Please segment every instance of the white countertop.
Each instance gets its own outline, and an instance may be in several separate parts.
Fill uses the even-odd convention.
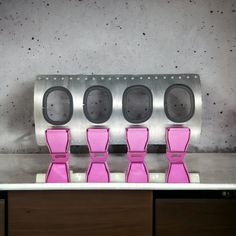
[[[0,191],[21,190],[236,190],[236,153],[194,153],[186,155],[186,162],[188,166],[189,172],[199,172],[201,183],[179,184],[155,183],[71,183],[59,184],[35,183],[36,175],[38,173],[46,173],[50,159],[48,154],[29,154],[25,155],[21,154],[0,154]],[[150,173],[165,173],[168,165],[164,154],[148,154],[146,160],[147,165]],[[125,172],[128,162],[125,154],[110,154],[108,164],[111,172]],[[82,154],[78,155],[72,155],[70,161],[70,169],[74,172],[86,172],[87,167],[89,162],[89,158],[88,154]]]

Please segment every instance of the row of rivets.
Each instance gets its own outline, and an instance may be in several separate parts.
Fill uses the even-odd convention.
[[[54,77],[53,80],[55,80],[59,79],[63,80],[66,78],[62,77],[60,78]],[[185,77],[179,76],[178,75],[178,79],[181,79]],[[94,77],[93,76],[92,80],[96,80],[98,78]],[[172,79],[177,78],[174,76],[169,77]],[[138,78],[141,80],[144,78],[142,76]],[[146,78],[149,80],[152,78],[149,76]],[[160,77],[155,76],[154,79],[158,79]],[[131,80],[134,80],[135,78],[136,77],[131,77]],[[163,76],[163,79],[167,79],[167,77],[165,76]],[[45,77],[45,80],[49,80],[49,78],[47,77]],[[106,78],[102,77],[99,79],[103,80]],[[187,79],[190,79],[190,76],[186,76]],[[39,77],[38,76],[38,80],[40,80],[43,78]],[[120,80],[120,77],[116,77],[117,80]],[[196,76],[195,74],[194,78],[198,78],[197,74]],[[87,76],[86,78],[85,76],[84,80],[88,80]],[[110,78],[109,76],[108,80],[112,80],[111,76]],[[73,80],[73,77],[68,78],[71,80]],[[128,77],[123,77],[124,80],[128,79],[126,78]],[[78,77],[75,79],[80,80],[80,78]]]

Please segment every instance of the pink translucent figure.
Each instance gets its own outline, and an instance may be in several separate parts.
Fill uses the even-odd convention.
[[[90,153],[90,163],[87,172],[87,182],[109,182],[110,178],[109,171],[107,163],[108,155],[109,135],[109,129],[105,128],[91,128],[87,129],[87,142],[89,147]]]
[[[173,127],[171,128],[167,128],[166,131],[166,135],[167,151],[166,155],[169,162],[168,172],[167,173],[166,178],[166,182],[171,183],[189,183],[190,181],[189,175],[188,172],[187,167],[184,161],[184,158],[186,154],[186,150],[189,142],[190,136],[190,129],[185,127]]]
[[[69,157],[70,134],[70,133],[69,129],[63,128],[53,128],[51,129],[47,129],[45,133],[48,146],[49,150],[50,150],[51,160],[46,177],[46,182],[49,183],[63,183],[70,182],[69,169],[68,163]]]
[[[144,183],[149,181],[149,177],[147,168],[144,161],[146,154],[146,149],[148,140],[149,132],[147,128],[127,128],[126,131],[126,137],[128,149],[128,158],[129,162],[128,169],[126,175],[126,182],[140,183]]]

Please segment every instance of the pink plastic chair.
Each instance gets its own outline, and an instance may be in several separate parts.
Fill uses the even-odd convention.
[[[171,128],[167,128],[166,131],[166,135],[167,151],[166,155],[169,162],[169,165],[166,177],[166,182],[171,183],[189,183],[190,181],[188,170],[184,160],[185,154],[186,156],[186,151],[190,138],[190,129],[185,127],[173,127]]]
[[[126,131],[126,137],[128,149],[128,158],[129,162],[128,169],[126,173],[126,182],[140,183],[144,183],[149,181],[149,176],[148,171],[146,165],[144,161],[146,154],[146,150],[148,139],[149,132],[147,128],[127,128]]]
[[[45,133],[47,142],[51,157],[51,163],[50,163],[46,177],[46,183],[63,183],[70,182],[69,167],[68,163],[69,159],[69,154],[70,134],[70,130],[65,128],[60,128],[62,129],[57,128],[53,128],[51,129],[47,129]]]
[[[87,182],[110,182],[110,176],[108,167],[107,163],[108,155],[109,135],[109,129],[105,128],[91,128],[87,129],[87,142],[89,147],[90,153],[90,163],[87,172]]]

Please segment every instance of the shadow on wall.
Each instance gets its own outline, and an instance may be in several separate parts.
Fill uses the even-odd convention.
[[[236,110],[228,109],[228,110],[219,112],[220,115],[223,116],[222,121],[220,125],[221,126],[215,129],[218,129],[218,133],[216,130],[216,136],[217,134],[220,138],[221,136],[221,141],[223,144],[224,145],[228,145],[228,147],[226,148],[219,148],[219,146],[217,143],[214,149],[216,153],[217,152],[236,152],[236,135],[234,132],[235,129],[236,131]]]
[[[41,147],[37,145],[35,135],[34,112],[34,81],[30,82],[20,90],[17,89],[14,94],[15,99],[14,102],[14,107],[15,109],[7,114],[8,119],[7,128],[7,132],[10,137],[11,145],[0,152],[3,153],[48,153],[47,147]],[[6,102],[10,102],[7,99]]]
[[[200,152],[205,153],[210,152],[214,152],[218,153],[222,152],[229,153],[236,152],[236,135],[234,131],[236,128],[236,110],[231,108],[226,110],[222,109],[219,110],[215,105],[217,103],[210,101],[207,99],[209,95],[203,97],[203,110],[202,123],[202,127],[210,127],[211,131],[202,128],[199,142],[189,146],[188,151],[191,152]],[[209,106],[215,106],[216,110],[210,114],[206,112],[209,108]],[[212,121],[218,119],[218,125],[214,124]],[[212,134],[218,138],[212,137]],[[197,148],[200,144],[201,148]]]

